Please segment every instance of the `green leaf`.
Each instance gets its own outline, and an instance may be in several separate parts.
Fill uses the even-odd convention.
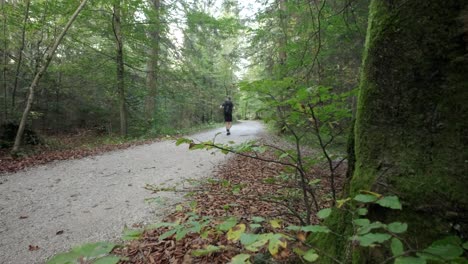
[[[362,236],[358,236],[357,239],[360,243],[360,245],[366,247],[374,245],[374,243],[382,243],[386,241],[391,238],[391,235],[382,233],[369,233]]]
[[[179,204],[180,205],[177,205],[175,210],[178,212],[184,211],[183,210],[183,206]]]
[[[345,198],[347,199],[341,199],[336,201],[337,203],[337,208],[340,208],[349,201],[352,199],[348,198]]]
[[[468,250],[468,241],[464,243],[462,244],[464,245],[462,245],[465,250]]]
[[[73,248],[72,251],[73,251],[84,257],[91,258],[98,257],[109,253],[115,248],[116,244],[111,243],[107,242],[98,242],[96,243],[90,243],[82,245],[78,247]]]
[[[284,237],[280,234],[271,234],[269,238],[269,242],[268,249],[271,255],[272,254],[274,256],[278,254],[279,253],[279,249],[280,247],[285,248],[287,247],[287,241],[280,240]]]
[[[332,211],[332,209],[330,208],[325,208],[327,209],[323,209],[318,212],[317,215],[320,219],[324,219],[330,216],[330,215]]]
[[[368,219],[363,218],[361,219],[357,219],[353,220],[353,223],[357,225],[362,227],[365,226],[370,225],[370,220]]]
[[[301,229],[301,230],[306,232],[321,233],[329,233],[330,231],[327,226],[314,225],[311,225],[307,226],[303,226]]]
[[[46,264],[61,264],[76,263],[76,260],[81,257],[80,256],[77,252],[69,252],[65,253],[61,253],[56,255],[46,262]]]
[[[233,264],[249,264],[251,263],[250,260],[251,255],[247,254],[238,254],[232,258],[230,263]]]
[[[265,218],[256,216],[254,217],[252,217],[252,221],[256,223],[260,223],[265,221]]]
[[[179,138],[178,140],[177,138],[176,145],[177,146],[178,146],[184,143],[189,143],[187,144],[193,143],[193,141],[189,139],[185,138]]]
[[[357,211],[358,215],[364,216],[368,214],[368,209],[366,208],[359,208]]]
[[[451,260],[455,259],[459,257],[463,254],[463,250],[460,246],[452,244],[448,244],[442,245],[438,244],[434,245],[434,244],[425,249],[420,256],[426,259],[436,260],[439,258],[435,258],[432,256],[437,256],[445,260]]]
[[[365,203],[369,203],[377,201],[378,197],[374,196],[375,195],[365,194],[359,194],[355,196],[354,199],[355,200],[359,202]]]
[[[176,234],[175,238],[177,242],[178,241],[184,238],[188,232],[189,230],[185,228],[181,228],[183,229],[179,229],[176,233]]]
[[[253,252],[256,252],[268,242],[269,238],[267,234],[261,234],[260,236],[259,234],[257,240],[253,243],[245,246],[246,249]]]
[[[174,229],[170,230],[164,233],[160,236],[159,235],[159,240],[163,240],[173,235],[177,232],[177,229]]]
[[[383,207],[401,210],[402,208],[402,206],[397,196],[387,196],[383,198],[378,200],[376,203]]]
[[[277,219],[272,219],[274,220],[270,220],[270,225],[274,228],[281,228],[281,220]]]
[[[192,255],[197,257],[209,255],[209,254],[220,251],[222,248],[217,246],[209,245],[204,249],[194,250],[192,251]]]
[[[249,225],[250,229],[255,229],[263,226],[259,224],[251,224]]]
[[[93,264],[117,264],[120,260],[120,258],[116,256],[105,256],[107,257],[100,258],[93,262]]]
[[[234,217],[230,217],[218,226],[218,229],[221,231],[227,231],[233,227],[237,224],[237,218]]]
[[[140,230],[124,229],[122,236],[122,239],[125,241],[134,240],[139,239],[142,235],[144,231],[145,230]]]
[[[420,258],[412,257],[398,257],[400,258],[396,258],[394,264],[426,264],[426,260]]]
[[[227,234],[227,239],[231,241],[238,241],[243,233],[245,232],[246,228],[245,224],[238,224],[230,229]]]
[[[363,226],[357,230],[359,235],[363,235],[369,233],[371,230],[381,228],[386,228],[386,225],[378,221],[368,224],[370,225]]]
[[[309,249],[305,254],[303,257],[306,261],[311,262],[315,262],[319,257],[319,256],[314,249]]]
[[[391,243],[391,249],[393,256],[399,256],[403,254],[404,250],[403,244],[402,243],[399,239],[395,238],[392,238]]]
[[[292,225],[287,227],[286,226],[286,230],[295,231],[300,231],[302,227],[300,226]]]
[[[388,224],[388,229],[390,232],[398,234],[406,232],[407,230],[408,225],[405,223],[398,222],[395,222]]]
[[[260,236],[256,234],[242,233],[240,237],[240,241],[242,245],[248,245],[252,244],[257,241],[260,237]]]

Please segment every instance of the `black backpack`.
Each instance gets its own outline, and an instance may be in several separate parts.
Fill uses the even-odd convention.
[[[231,114],[232,112],[232,106],[233,106],[232,102],[228,101],[227,100],[224,104],[224,113],[227,114]]]

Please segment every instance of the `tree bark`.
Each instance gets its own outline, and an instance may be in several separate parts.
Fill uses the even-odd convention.
[[[468,197],[466,193],[468,178],[466,161],[468,146],[468,107],[468,95],[466,91],[468,60],[466,49],[468,34],[468,1],[448,0],[409,1],[403,0],[386,1],[372,0],[370,7],[370,16],[360,86],[360,91],[355,128],[355,168],[348,191],[351,198],[362,190],[370,190],[386,195],[398,195],[403,203],[403,211],[385,210],[380,207],[371,207],[369,217],[384,222],[398,221],[408,223],[408,230],[403,236],[411,249],[422,249],[433,241],[449,235],[468,236]],[[352,263],[380,263],[388,257],[388,251],[376,248],[367,251],[354,247]],[[352,227],[347,216],[338,214],[329,221],[336,232],[351,234]],[[324,248],[331,255],[343,257],[347,243],[334,240],[323,242]]]
[[[26,0],[26,7],[23,25],[21,39],[21,45],[18,54],[18,59],[16,67],[14,85],[13,84],[12,97],[12,107],[13,111],[15,110],[16,98],[16,92],[18,88],[19,79],[21,64],[22,62],[23,52],[25,45],[25,38],[27,22],[29,17],[29,14],[30,0]]]
[[[17,153],[21,144],[21,142],[27,119],[34,99],[34,93],[37,86],[42,76],[47,69],[53,57],[55,52],[59,45],[61,41],[70,27],[86,4],[87,0],[82,0],[82,1],[69,20],[61,33],[55,41],[52,47],[46,54],[44,57],[42,66],[40,67],[33,80],[29,88],[29,93],[25,109],[22,116],[16,136],[14,145],[12,149],[12,154]]]
[[[3,27],[2,25],[4,39],[3,52],[3,68],[2,72],[4,96],[4,121],[6,122],[8,119],[8,95],[7,76],[8,55],[7,57],[8,50],[8,47],[7,42],[8,44],[7,31],[7,18],[5,10],[5,4],[6,6],[5,0],[1,2],[3,21]],[[4,122],[0,122],[0,124],[2,123]]]
[[[124,66],[123,49],[123,38],[121,28],[121,21],[122,13],[120,4],[120,0],[117,0],[114,5],[113,10],[113,29],[115,38],[116,50],[117,77],[117,87],[119,99],[120,125],[120,132],[122,136],[127,136],[128,132],[126,103]]]
[[[161,5],[160,0],[150,0],[155,16],[152,20],[155,28],[149,33],[151,41],[151,47],[149,52],[149,56],[147,64],[147,71],[146,82],[148,93],[145,101],[145,106],[146,120],[150,125],[153,121],[154,115],[156,107],[156,99],[158,87],[157,88],[158,72],[159,53],[160,45],[160,11]]]

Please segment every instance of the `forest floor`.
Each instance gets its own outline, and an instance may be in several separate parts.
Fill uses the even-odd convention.
[[[145,230],[140,238],[127,243],[124,247],[119,247],[113,252],[128,259],[119,263],[125,264],[144,264],[149,263],[156,264],[177,263],[181,264],[200,263],[209,263],[213,264],[230,263],[233,256],[240,254],[253,254],[258,263],[304,263],[304,260],[295,259],[298,255],[292,252],[294,248],[306,248],[304,242],[306,234],[285,229],[291,225],[302,225],[281,202],[268,201],[267,197],[275,196],[281,198],[277,201],[285,201],[285,186],[277,183],[273,183],[272,179],[283,173],[284,167],[278,164],[265,162],[247,157],[235,156],[226,163],[218,167],[214,178],[203,181],[201,185],[194,188],[188,199],[164,218],[165,223],[179,223],[180,231],[165,238],[160,238],[172,229],[165,226]],[[238,240],[234,241],[228,239],[229,235],[218,231],[219,225],[230,221],[234,217],[238,223],[247,226],[247,230],[253,234],[264,233],[286,234],[297,239],[285,248],[281,249],[279,254],[274,256],[275,262],[267,261],[271,257],[267,246],[255,253],[244,248]],[[313,177],[322,181],[317,185],[316,194],[319,199],[320,209],[331,207],[330,199],[322,199],[330,194],[329,181],[326,171],[315,168],[313,172]],[[205,219],[210,219],[210,223],[199,232],[190,232],[178,238],[179,234],[194,227],[193,222],[203,223]],[[343,164],[339,170],[336,180],[337,191],[341,191],[344,181],[346,168]],[[289,197],[289,203],[296,212],[305,212],[304,207],[300,199]],[[203,253],[197,257],[195,251],[202,252],[211,246],[219,248],[210,253]],[[319,224],[320,220],[314,213],[311,218],[311,224]],[[266,153],[261,156],[268,159],[274,159],[273,153]]]
[[[149,223],[160,221],[179,203],[183,201],[183,192],[172,190],[183,190],[190,179],[199,179],[212,176],[212,172],[217,166],[226,162],[233,155],[225,155],[215,151],[188,151],[187,145],[176,147],[173,140],[158,141],[121,150],[112,151],[73,160],[59,161],[32,167],[24,165],[25,169],[14,173],[0,174],[0,257],[1,263],[41,263],[56,253],[66,251],[71,247],[85,243],[106,240],[114,241],[119,238],[125,226],[132,227],[139,227]],[[266,135],[260,122],[246,121],[235,125],[232,130],[232,135],[228,137],[223,133],[217,136],[217,142],[224,143],[232,140],[239,143]],[[212,140],[218,132],[223,132],[223,127],[189,136],[202,141]],[[166,191],[154,193],[155,187]]]

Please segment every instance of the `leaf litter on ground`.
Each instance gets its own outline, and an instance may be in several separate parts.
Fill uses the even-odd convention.
[[[234,232],[240,228],[248,227],[250,233],[256,234],[269,232],[284,233],[288,232],[284,227],[288,225],[300,225],[299,221],[289,213],[285,207],[279,206],[275,200],[266,198],[283,195],[281,186],[268,180],[281,174],[285,169],[281,164],[267,163],[255,159],[239,156],[235,156],[226,163],[218,168],[214,178],[205,180],[202,189],[198,188],[188,196],[188,202],[166,217],[165,222],[180,225],[187,225],[181,236],[167,224],[157,228],[150,228],[142,233],[140,238],[131,241],[124,246],[116,249],[114,253],[126,258],[119,263],[141,264],[146,263],[229,263],[233,257],[238,256],[244,257],[245,249],[243,249],[236,233],[227,234],[227,230]],[[331,200],[326,198],[330,194],[329,181],[326,170],[316,167],[311,173],[312,177],[320,179],[320,183],[317,187],[317,197],[326,197],[318,202],[321,208],[331,207]],[[272,248],[280,253],[274,256],[277,262],[288,262],[292,254],[289,248],[282,248],[285,242],[280,239]],[[208,225],[200,233],[188,231],[189,226],[194,215],[201,221],[203,217],[211,219]],[[335,181],[339,191],[343,183],[346,169],[344,164],[340,169]],[[296,234],[299,244],[305,240],[303,231]],[[311,221],[314,225],[320,223],[320,219],[313,214]],[[268,254],[268,246],[264,248],[254,254]],[[302,210],[301,203],[297,202],[292,207],[297,210]],[[262,154],[273,159],[273,154],[267,152]],[[247,235],[240,239],[250,239]]]

